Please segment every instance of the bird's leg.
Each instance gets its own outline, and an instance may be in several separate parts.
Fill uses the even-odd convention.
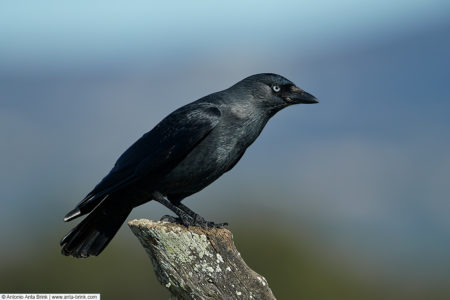
[[[166,220],[173,223],[179,223],[184,225],[187,226],[193,225],[194,221],[194,220],[191,216],[181,209],[173,204],[159,192],[154,192],[152,195],[154,200],[155,200],[162,204],[174,212],[179,218],[176,218],[172,216],[168,215],[163,216],[160,221]]]
[[[193,211],[186,206],[181,203],[179,203],[175,205],[186,213],[195,221],[205,221],[205,219],[198,214]]]
[[[223,223],[215,223],[210,221],[206,221],[203,217],[196,213],[180,202],[181,203],[176,204],[177,207],[182,210],[191,217],[193,221],[192,225],[197,226],[204,228],[223,228],[223,227],[228,225],[228,223],[227,222]]]

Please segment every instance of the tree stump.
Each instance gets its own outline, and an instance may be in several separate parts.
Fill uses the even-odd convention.
[[[266,279],[249,268],[241,257],[234,244],[232,233],[226,229],[191,227],[165,222],[142,219],[140,220],[132,220],[128,224],[133,232],[138,238],[152,261],[154,270],[159,281],[178,299],[276,299],[268,285]]]

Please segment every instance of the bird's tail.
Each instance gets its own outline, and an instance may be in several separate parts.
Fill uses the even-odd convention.
[[[130,207],[117,206],[117,203],[113,203],[106,201],[99,205],[80,223],[61,239],[60,245],[62,246],[62,254],[79,258],[85,258],[91,256],[96,256],[101,253],[115,235],[131,211]]]

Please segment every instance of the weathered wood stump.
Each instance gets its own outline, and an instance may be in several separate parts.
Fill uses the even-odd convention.
[[[152,261],[154,270],[159,281],[170,290],[173,296],[180,299],[275,299],[264,277],[259,275],[247,266],[234,245],[232,233],[226,229],[204,229],[197,227],[187,227],[172,223],[142,219],[140,220],[133,220],[128,223],[132,231],[138,238]]]

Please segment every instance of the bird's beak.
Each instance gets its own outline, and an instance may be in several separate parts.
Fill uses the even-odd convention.
[[[286,102],[290,104],[312,104],[319,103],[319,100],[314,97],[314,96],[295,86],[292,86],[289,91],[287,91],[283,97]]]

